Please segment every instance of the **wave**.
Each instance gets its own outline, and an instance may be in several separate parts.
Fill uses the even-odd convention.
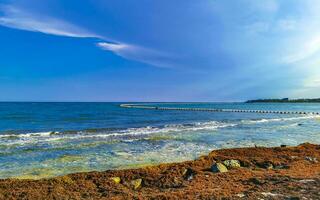
[[[266,123],[272,122],[287,121],[291,121],[307,119],[315,119],[320,118],[319,116],[313,115],[309,115],[307,116],[296,117],[284,118],[266,118],[262,119],[246,120],[242,120],[240,121],[245,124],[249,124]]]
[[[22,138],[37,137],[44,137],[49,136],[55,133],[56,132],[38,132],[36,133],[17,134],[8,134],[0,135],[0,138]]]
[[[112,131],[109,129],[103,129],[92,132],[91,130],[76,131],[56,132],[53,131],[49,132],[27,133],[25,134],[8,134],[0,135],[0,141],[3,140],[10,141],[9,144],[17,143],[46,142],[64,139],[69,140],[97,138],[112,139],[129,139],[137,137],[142,137],[148,135],[166,133],[189,132],[193,131],[210,130],[215,130],[221,128],[236,126],[238,124],[227,123],[215,121],[211,121],[207,122],[199,122],[187,124],[177,124],[167,125],[159,127],[155,127],[149,126],[137,128],[131,128],[114,131]],[[5,142],[1,142],[2,144],[6,144]]]
[[[112,141],[132,141],[138,139],[143,139],[150,135],[173,134],[190,132],[205,131],[211,131],[224,128],[237,126],[242,124],[246,125],[254,124],[275,122],[288,121],[319,118],[319,116],[309,115],[311,116],[305,116],[285,118],[273,118],[245,120],[242,120],[230,123],[230,122],[209,121],[205,122],[198,122],[186,124],[173,124],[155,127],[153,126],[149,126],[137,128],[117,129],[104,128],[100,129],[91,129],[79,131],[70,131],[58,132],[54,131],[44,132],[29,133],[21,134],[13,133],[0,135],[0,144],[5,146],[10,145],[19,145],[31,143],[47,143],[57,141],[73,141],[89,139],[95,140]]]

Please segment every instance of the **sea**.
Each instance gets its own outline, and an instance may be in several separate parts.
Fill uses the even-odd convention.
[[[177,162],[195,159],[216,149],[260,146],[271,147],[283,145],[297,145],[306,142],[320,144],[320,116],[312,115],[216,112],[205,112],[173,110],[157,110],[119,107],[123,103],[43,103],[1,102],[0,107],[0,178],[36,179],[53,177],[77,172],[100,171],[141,167],[165,163]],[[168,107],[261,110],[290,111],[320,112],[320,104],[314,103],[174,103],[143,103],[152,106],[163,106]]]

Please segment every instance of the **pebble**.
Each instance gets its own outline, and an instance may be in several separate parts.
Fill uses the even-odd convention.
[[[299,180],[298,182],[305,183],[311,182],[315,182],[315,180],[313,179],[301,179],[303,180]]]
[[[119,177],[112,177],[111,179],[117,184],[119,184],[121,182],[121,178]]]
[[[245,194],[241,193],[237,194],[236,196],[241,198],[245,197]]]
[[[139,187],[140,189],[140,187],[142,183],[142,179],[134,179],[136,180],[132,180],[131,183],[132,184],[134,189],[137,190]]]
[[[226,160],[222,163],[229,169],[233,168],[237,168],[241,167],[240,162],[237,160]]]
[[[279,194],[268,192],[263,192],[261,193],[262,195],[267,197],[268,196],[273,196],[271,197],[279,196]]]
[[[224,164],[220,163],[216,163],[211,166],[211,171],[216,173],[219,172],[223,172],[221,173],[226,172],[228,171],[228,170],[226,166]]]
[[[317,158],[313,157],[308,157],[310,156],[304,158],[306,159],[306,160],[314,163],[318,163],[318,162]]]
[[[192,169],[188,168],[189,169],[184,169],[183,174],[184,178],[189,181],[193,179],[195,174],[195,173]]]
[[[277,169],[287,169],[291,168],[287,165],[278,165],[273,168]]]
[[[266,163],[262,166],[266,169],[273,169],[274,167],[272,163]]]

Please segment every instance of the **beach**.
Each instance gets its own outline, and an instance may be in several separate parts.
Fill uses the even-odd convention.
[[[108,0],[71,1],[63,0],[0,0],[0,200],[129,200],[134,199],[149,200],[206,200],[219,199],[268,200],[272,199],[295,200],[320,200],[320,70],[319,65],[320,47],[320,0],[271,0],[267,1],[249,0],[228,1],[218,0],[186,1],[140,0],[130,1]]]
[[[296,104],[272,103],[253,104],[239,103],[152,103],[146,104],[158,109],[124,108],[121,103],[0,103],[0,199],[155,199],[319,199],[320,175],[320,135],[319,116],[314,112],[320,112],[320,104]]]
[[[214,150],[206,156],[202,156],[195,160],[177,163],[163,164],[135,169],[119,170],[111,170],[100,172],[77,173],[48,179],[30,180],[6,179],[0,180],[0,199],[320,199],[320,145],[306,143],[293,147],[284,146],[269,148],[261,147],[241,148]],[[221,164],[227,167],[217,169],[216,166]]]
[[[282,145],[295,146],[305,142],[320,144],[319,115],[233,112],[199,112],[197,108],[205,109],[256,110],[302,112],[320,112],[320,104],[285,104],[267,103],[257,104],[235,103],[149,103],[148,106],[167,107],[191,108],[191,111],[179,110],[141,109],[120,107],[121,103],[0,103],[0,178],[38,179],[55,177],[73,173],[83,172],[128,169],[136,168],[164,163],[182,162],[195,159],[208,154],[213,150],[256,146],[274,147]]]

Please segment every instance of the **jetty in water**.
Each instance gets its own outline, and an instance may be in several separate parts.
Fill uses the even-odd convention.
[[[265,110],[256,110],[236,109],[224,109],[204,108],[198,108],[178,107],[170,107],[154,106],[143,104],[121,104],[120,107],[127,108],[147,109],[158,110],[169,110],[186,111],[190,111],[209,112],[225,112],[244,113],[254,113],[269,114],[267,113],[274,114],[286,114],[305,115],[320,115],[320,112],[315,112],[295,111],[285,111]]]

